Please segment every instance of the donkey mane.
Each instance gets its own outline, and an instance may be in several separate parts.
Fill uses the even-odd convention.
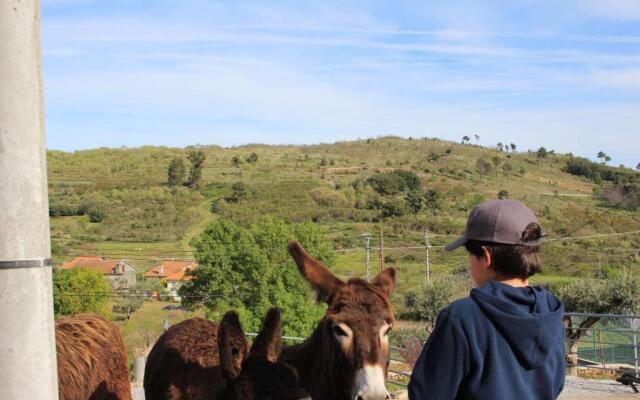
[[[101,400],[131,400],[131,395],[126,350],[118,327],[112,323],[98,316],[90,314],[79,314],[74,316],[64,317],[57,321],[55,326],[59,393],[60,400],[84,400],[88,399]]]

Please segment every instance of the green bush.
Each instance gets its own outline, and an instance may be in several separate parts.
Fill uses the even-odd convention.
[[[573,175],[583,176],[595,182],[605,181],[623,184],[632,183],[638,181],[638,177],[640,174],[632,171],[608,166],[603,164],[593,162],[585,158],[579,157],[572,157],[567,160],[563,169],[564,171]]]
[[[202,234],[191,241],[199,267],[193,271],[194,279],[186,283],[180,290],[183,305],[192,308],[203,305],[207,308],[207,316],[218,320],[226,311],[233,309],[237,311],[246,330],[256,332],[260,327],[261,321],[270,306],[279,306],[283,311],[283,330],[286,335],[301,336],[309,335],[324,312],[324,307],[313,302],[310,288],[299,273],[287,250],[287,243],[296,237],[311,254],[327,265],[331,265],[336,258],[328,243],[323,240],[317,227],[310,223],[288,225],[282,220],[270,217],[263,217],[246,229],[222,218],[209,225]]]
[[[575,312],[611,314],[633,314],[640,311],[640,278],[622,273],[618,273],[613,277],[601,279],[580,279],[567,284],[561,284],[551,288],[564,304],[566,312]]]
[[[396,199],[383,203],[380,210],[381,210],[380,217],[384,219],[388,218],[399,217],[405,215],[407,211],[407,209],[405,205],[405,201],[399,199]]]
[[[101,222],[104,220],[105,216],[105,211],[102,209],[97,207],[93,207],[87,210],[87,214],[89,217],[90,222],[95,223]]]
[[[442,309],[448,306],[452,301],[467,296],[470,285],[469,280],[461,277],[444,277],[436,280],[426,287],[416,291],[407,292],[404,297],[403,311],[401,317],[407,319],[424,321],[431,325],[435,324],[436,319]]]
[[[418,190],[420,187],[420,183],[419,179],[415,173],[408,171],[396,171],[392,172],[375,174],[366,181],[377,192],[384,195],[393,195],[408,190]]]
[[[53,275],[53,293],[54,311],[57,316],[74,314],[88,312],[105,316],[109,316],[108,303],[111,296],[112,289],[108,282],[104,279],[101,273],[87,269],[75,268],[67,270],[55,269]]]

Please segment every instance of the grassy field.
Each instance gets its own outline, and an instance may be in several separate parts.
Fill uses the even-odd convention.
[[[129,260],[141,274],[165,259],[193,259],[190,241],[201,233],[210,222],[218,218],[225,218],[246,226],[263,215],[273,215],[291,223],[313,220],[336,251],[335,273],[345,279],[365,276],[365,254],[362,234],[371,233],[370,267],[373,275],[380,269],[380,231],[384,238],[384,265],[397,267],[398,275],[397,303],[405,292],[423,287],[426,273],[425,231],[429,232],[429,263],[431,280],[465,269],[468,262],[464,250],[446,253],[441,247],[462,233],[468,212],[481,200],[497,198],[500,192],[529,205],[538,215],[549,239],[542,251],[543,271],[532,280],[536,284],[562,283],[580,277],[597,277],[614,270],[640,271],[640,233],[640,212],[614,208],[600,195],[611,183],[594,181],[564,172],[569,155],[554,154],[541,159],[533,152],[504,152],[493,148],[454,143],[436,139],[385,137],[308,146],[280,146],[250,145],[230,148],[199,146],[206,156],[199,190],[167,187],[167,166],[173,158],[182,158],[188,166],[187,149],[147,146],[139,148],[97,149],[72,152],[48,151],[48,164],[53,254],[57,264],[81,255],[95,255]],[[413,172],[419,181],[419,194],[434,190],[439,196],[438,206],[432,209],[425,205],[416,213],[409,211],[406,191],[390,194],[379,194],[367,183],[368,179],[390,171]],[[229,200],[237,182],[246,187],[239,202]],[[387,204],[400,204],[400,212],[385,216],[382,211]],[[246,162],[251,153],[257,154],[257,163]],[[487,163],[489,169],[479,169],[482,160]],[[621,235],[605,236],[621,232],[633,232]],[[630,170],[615,169],[632,175]]]

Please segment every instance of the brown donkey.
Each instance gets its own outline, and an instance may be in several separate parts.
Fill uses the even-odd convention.
[[[334,275],[325,267],[311,257],[298,242],[292,242],[289,246],[290,253],[296,262],[301,273],[316,291],[319,300],[327,303],[328,307],[325,315],[309,339],[302,344],[284,348],[282,359],[296,368],[302,385],[314,400],[382,400],[390,397],[385,386],[389,361],[389,335],[394,319],[389,297],[395,286],[395,271],[392,267],[381,271],[371,283],[358,279],[350,279],[345,283]]]
[[[131,393],[126,351],[119,328],[115,325],[98,316],[90,314],[80,314],[58,320],[55,327],[59,393],[59,400],[131,400]]]
[[[226,312],[219,326],[212,322],[199,318],[193,318],[175,325],[162,335],[150,353],[144,379],[145,396],[147,400],[283,400],[299,400],[308,397],[299,384],[297,374],[293,368],[279,361],[282,348],[282,341],[280,312],[276,309],[270,309],[265,318],[262,329],[249,352],[245,334],[235,312]]]

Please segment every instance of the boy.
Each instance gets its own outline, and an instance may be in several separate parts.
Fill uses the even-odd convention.
[[[409,385],[409,398],[413,400],[440,399],[556,399],[563,389],[565,373],[562,317],[564,309],[559,300],[543,288],[529,286],[528,279],[540,269],[539,249],[542,242],[542,230],[534,213],[523,204],[512,200],[497,200],[483,203],[474,209],[469,216],[464,236],[445,247],[449,251],[464,245],[469,255],[471,276],[477,287],[472,289],[469,297],[453,302],[439,314],[435,327],[415,365]]]

